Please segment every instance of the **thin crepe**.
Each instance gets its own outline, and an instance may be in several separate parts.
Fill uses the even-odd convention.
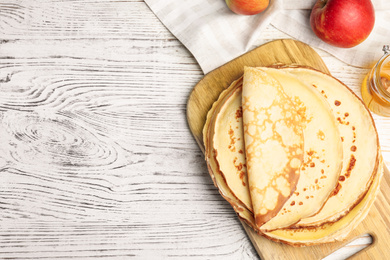
[[[373,182],[369,190],[363,198],[346,216],[335,222],[326,224],[319,227],[301,228],[287,228],[264,233],[257,229],[253,215],[245,206],[231,191],[222,175],[215,157],[214,150],[209,141],[212,132],[216,112],[225,104],[224,101],[234,93],[241,92],[241,85],[236,82],[223,92],[210,110],[208,114],[203,133],[204,137],[206,159],[210,174],[214,183],[219,190],[221,194],[232,206],[241,220],[242,220],[256,231],[260,235],[277,242],[282,242],[294,246],[308,246],[344,240],[352,230],[364,219],[373,203],[379,190],[379,184],[383,174],[383,163],[381,159]]]
[[[355,207],[344,216],[337,221],[323,224],[323,225],[315,227],[287,228],[264,233],[263,235],[272,240],[285,243],[291,245],[300,247],[305,246],[322,244],[345,240],[352,231],[364,220],[373,204],[380,189],[380,184],[384,171],[384,167],[383,160],[380,158],[377,171],[373,180],[372,184],[367,192]]]
[[[261,231],[269,231],[291,226],[299,221],[303,218],[312,216],[319,212],[324,204],[336,187],[342,167],[343,157],[343,153],[342,144],[339,131],[336,124],[336,120],[326,99],[315,89],[305,84],[294,76],[284,71],[272,68],[259,68],[264,71],[271,77],[277,79],[286,94],[291,97],[302,116],[301,122],[303,126],[304,142],[304,159],[300,169],[300,178],[295,191],[283,206],[282,210],[275,216],[261,227]],[[242,91],[245,91],[245,83]]]
[[[215,121],[220,110],[227,104],[226,102],[232,94],[240,92],[242,87],[240,81],[236,81],[226,90],[221,93],[220,97],[213,105],[208,114],[203,133],[206,159],[210,175],[221,194],[233,207],[239,217],[260,234],[265,236],[272,240],[278,241],[296,246],[304,246],[330,242],[344,239],[350,231],[360,223],[367,213],[373,202],[376,194],[379,188],[379,181],[382,176],[383,168],[383,162],[379,161],[380,157],[379,149],[374,160],[376,166],[371,166],[372,170],[370,180],[367,184],[368,188],[358,200],[354,203],[353,207],[349,208],[344,215],[333,222],[325,221],[323,224],[309,227],[297,226],[277,230],[269,232],[260,231],[255,223],[253,214],[235,194],[233,193],[220,169],[220,166],[216,158],[215,150],[211,141],[214,135]],[[361,102],[345,85],[341,85],[342,91],[349,91],[356,100]],[[372,118],[364,123],[370,125],[369,128],[373,128],[376,136],[375,127]],[[358,135],[359,138],[364,140],[364,136]],[[321,93],[327,98],[328,93]],[[298,68],[291,68],[295,72]],[[360,104],[365,109],[364,105]],[[339,190],[336,187],[335,191]],[[361,113],[360,110],[357,114]],[[309,70],[309,68],[304,69]]]
[[[242,92],[241,90],[242,80],[241,79],[234,83],[241,89],[239,89],[226,96],[223,107],[218,108],[216,115],[213,132],[212,145],[215,151],[216,160],[218,161],[219,169],[231,191],[248,209],[252,211],[252,204],[249,193],[246,169],[246,161],[244,144],[243,139],[242,114],[241,100]]]
[[[226,101],[232,96],[236,96],[235,93],[241,93],[242,89],[242,79],[233,82],[228,89],[224,90],[220,95],[218,99],[213,105],[209,111],[207,117],[203,130],[203,140],[205,148],[205,157],[209,173],[215,185],[218,189],[223,198],[230,203],[233,208],[242,219],[248,219],[252,214],[250,209],[248,209],[242,201],[244,200],[243,198],[239,199],[232,191],[228,185],[225,177],[220,168],[220,164],[217,160],[217,152],[213,145],[213,139],[215,136],[215,122],[218,114],[222,107],[226,106]],[[235,178],[236,182],[238,180],[241,182],[239,179]],[[231,177],[234,175],[226,175]],[[245,191],[249,194],[249,190]],[[241,154],[237,153],[238,157]],[[241,98],[239,95],[239,101]],[[252,208],[251,204],[249,208]]]
[[[282,67],[281,70],[289,73],[308,85],[320,92],[327,100],[337,120],[337,125],[340,131],[344,154],[343,167],[338,182],[337,188],[322,209],[317,215],[303,219],[295,225],[296,227],[313,226],[319,226],[327,222],[332,222],[336,221],[348,213],[364,196],[368,190],[376,174],[379,163],[380,152],[379,141],[374,122],[369,111],[362,102],[348,87],[333,77],[318,71],[309,68],[297,67]]]
[[[285,203],[295,190],[299,177],[299,173],[303,158],[303,126],[304,116],[298,112],[296,105],[290,97],[285,93],[281,84],[262,70],[253,68],[245,67],[244,74],[242,96],[243,126],[245,145],[246,162],[250,194],[252,202],[256,225],[260,227],[276,215],[282,208]]]

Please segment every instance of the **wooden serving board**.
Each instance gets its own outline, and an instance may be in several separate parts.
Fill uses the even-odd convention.
[[[309,46],[303,43],[292,40],[278,40],[265,44],[245,54],[207,74],[194,88],[188,100],[187,109],[187,118],[190,129],[201,149],[204,153],[204,147],[202,137],[202,131],[208,111],[223,89],[227,88],[232,81],[240,77],[243,73],[244,66],[266,66],[279,63],[306,65],[330,74],[326,66],[320,56]],[[345,241],[322,245],[298,248],[274,242],[258,235],[248,226],[242,222],[244,228],[257,251],[260,257],[265,260],[282,259],[296,260],[307,259],[321,259],[347,244],[358,237],[368,233],[373,237],[373,243],[369,246],[352,257],[352,259],[360,259],[364,260],[371,259],[387,259],[390,255],[390,215],[390,178],[389,173],[387,169],[381,183],[381,190],[373,206],[365,220],[355,229]]]

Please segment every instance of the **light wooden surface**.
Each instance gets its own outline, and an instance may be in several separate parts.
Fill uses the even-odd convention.
[[[185,121],[187,99],[192,89],[203,75],[196,61],[180,42],[163,26],[142,0],[121,1],[99,0],[60,1],[52,0],[2,0],[0,4],[0,249],[0,259],[182,259],[257,259],[257,254],[231,207],[221,198],[208,175],[203,156]],[[368,69],[348,66],[326,53],[316,49],[333,75],[347,84],[359,94],[360,83]],[[385,162],[390,165],[390,120],[375,116]],[[271,40],[290,37],[269,26],[255,45],[259,45]],[[351,245],[345,252],[335,254],[330,259],[338,259],[360,245]],[[365,244],[366,238],[354,244]]]

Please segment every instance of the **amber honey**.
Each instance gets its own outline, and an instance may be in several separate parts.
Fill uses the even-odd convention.
[[[377,63],[367,75],[363,81],[362,86],[362,97],[364,102],[371,111],[379,115],[386,116],[390,116],[390,50],[388,45],[383,47],[384,55]]]

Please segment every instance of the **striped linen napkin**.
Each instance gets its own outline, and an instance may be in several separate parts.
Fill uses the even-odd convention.
[[[161,21],[187,48],[194,56],[205,74],[254,48],[256,40],[260,38],[263,31],[270,24],[294,38],[310,45],[326,51],[350,65],[361,67],[370,66],[383,55],[382,48],[383,44],[390,44],[390,3],[384,4],[389,0],[372,0],[376,13],[376,20],[374,28],[368,39],[358,46],[347,49],[334,47],[321,41],[311,30],[309,22],[310,11],[316,0],[271,0],[269,7],[263,12],[257,15],[249,16],[237,15],[230,11],[223,0],[144,0]]]

